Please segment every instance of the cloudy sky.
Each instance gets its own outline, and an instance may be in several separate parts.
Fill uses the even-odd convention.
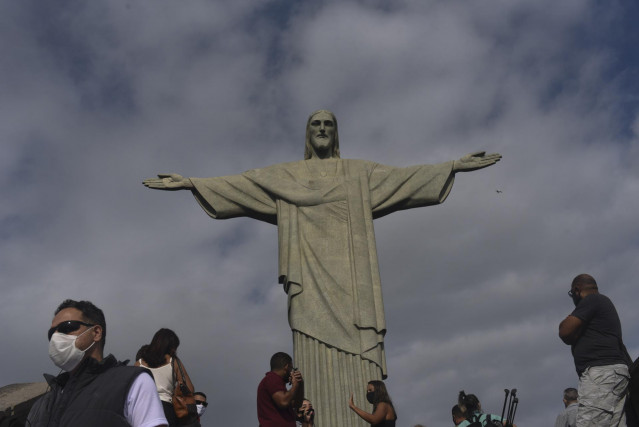
[[[274,351],[293,351],[286,316],[286,296],[277,281],[277,234],[275,226],[248,219],[211,220],[188,192],[159,192],[142,187],[141,180],[167,171],[198,177],[226,175],[302,158],[305,120],[310,112],[324,107],[335,112],[339,121],[342,156],[401,166],[448,161],[479,149],[503,154],[503,161],[488,169],[458,176],[450,197],[443,205],[396,213],[375,222],[387,321],[388,387],[399,414],[398,425],[450,426],[450,410],[460,389],[477,394],[487,410],[500,413],[505,388],[517,388],[520,399],[516,422],[521,426],[550,426],[561,409],[562,390],[578,383],[569,349],[557,337],[557,325],[573,308],[566,293],[575,274],[590,272],[617,305],[630,355],[639,356],[638,286],[639,266],[639,37],[639,4],[633,1],[471,1],[379,0],[304,1],[240,0],[218,1],[19,1],[0,2],[0,177],[0,322],[2,329],[0,385],[41,380],[41,372],[57,372],[47,356],[46,332],[56,306],[65,298],[89,299],[105,310],[109,331],[106,351],[130,359],[160,326],[175,329],[182,341],[179,352],[196,386],[213,401],[203,425],[255,426],[255,391]]]

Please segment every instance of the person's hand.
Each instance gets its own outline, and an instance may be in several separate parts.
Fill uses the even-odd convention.
[[[355,406],[353,397],[353,393],[352,392],[349,400],[349,407],[350,409],[354,409]]]
[[[301,372],[298,370],[294,370],[293,372],[292,370],[289,379],[289,380],[292,385],[297,385],[295,384],[299,383],[303,382],[303,378]]]
[[[158,178],[153,178],[144,180],[143,183],[146,187],[154,189],[167,190],[171,191],[184,189],[188,189],[193,188],[193,184],[189,178],[185,178],[178,174],[158,174]]]
[[[463,156],[462,158],[453,162],[453,172],[466,172],[481,169],[492,165],[499,161],[502,157],[499,153],[485,154],[485,151],[480,151]]]
[[[313,405],[309,403],[304,410],[304,421],[308,423],[309,423],[313,420],[314,410],[312,406]]]

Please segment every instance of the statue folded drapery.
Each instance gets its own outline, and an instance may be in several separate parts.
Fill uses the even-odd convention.
[[[374,362],[386,377],[383,341],[385,325],[373,223],[373,219],[397,210],[442,203],[453,184],[452,161],[441,165],[393,168],[362,160],[331,159],[323,161],[323,171],[313,170],[308,160],[282,164],[246,172],[240,175],[211,178],[191,178],[195,198],[211,217],[218,219],[247,216],[278,225],[279,241],[279,279],[288,295],[289,307],[289,321],[291,328],[330,346]]]

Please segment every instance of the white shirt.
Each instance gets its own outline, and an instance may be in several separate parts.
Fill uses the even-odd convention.
[[[124,415],[128,423],[133,427],[146,427],[169,426],[165,417],[163,408],[153,378],[144,372],[136,377],[130,388],[124,407]]]

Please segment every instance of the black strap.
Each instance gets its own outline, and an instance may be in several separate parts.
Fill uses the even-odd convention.
[[[177,379],[175,372],[174,361],[174,357],[171,357],[171,364],[172,372],[173,384],[175,390]]]
[[[184,374],[183,366],[181,362],[177,356],[173,357],[172,358],[172,369],[173,377],[174,389],[176,386],[177,380],[177,376],[175,372],[174,363],[175,363],[175,359],[177,359],[177,363],[182,379],[183,384],[184,384],[191,394],[195,391],[194,390],[190,390],[186,381],[185,372]]]

